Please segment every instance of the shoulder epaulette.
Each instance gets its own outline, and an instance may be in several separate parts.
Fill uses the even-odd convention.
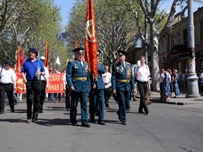
[[[116,66],[120,64],[119,63],[117,60],[114,65]]]

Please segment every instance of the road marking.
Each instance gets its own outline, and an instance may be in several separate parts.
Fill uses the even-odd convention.
[[[184,115],[182,116],[186,115],[190,115],[188,114],[178,114],[180,115]]]

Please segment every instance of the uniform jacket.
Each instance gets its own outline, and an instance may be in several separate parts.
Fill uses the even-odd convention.
[[[99,90],[106,88],[104,86],[104,84],[102,78],[102,73],[103,75],[106,71],[104,67],[103,63],[99,62],[98,65],[98,76],[96,80],[94,80],[92,74],[91,77],[91,88],[95,85],[97,86],[95,87]]]
[[[125,67],[122,66],[120,62],[116,62],[112,69],[112,88],[113,90],[122,91],[130,91],[134,89],[134,79],[132,71],[132,68],[130,63],[126,62]],[[119,79],[120,80],[129,80],[129,82],[120,82],[116,81]]]
[[[66,78],[68,86],[72,87],[73,85],[75,89],[75,92],[89,92],[90,90],[90,75],[89,68],[87,62],[83,61],[82,60],[83,64],[83,67],[81,64],[78,59],[77,61],[75,58],[75,60],[69,61],[66,72]],[[78,80],[74,79],[74,77],[79,78],[84,77],[88,79],[86,80]]]

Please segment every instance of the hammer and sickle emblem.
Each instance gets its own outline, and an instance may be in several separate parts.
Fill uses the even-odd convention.
[[[90,42],[96,42],[96,38],[95,25],[94,20],[88,20],[86,23],[86,39]]]

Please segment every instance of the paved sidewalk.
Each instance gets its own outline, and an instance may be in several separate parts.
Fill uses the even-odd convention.
[[[181,93],[180,95],[175,98],[173,98],[174,94],[173,92],[172,98],[168,101],[161,101],[160,98],[160,93],[155,91],[153,91],[152,90],[151,95],[150,101],[158,103],[173,104],[180,105],[195,104],[203,104],[203,97],[201,96],[197,98],[186,98],[186,94],[187,94],[185,90],[185,93]],[[138,99],[139,97],[139,92],[137,95]]]

